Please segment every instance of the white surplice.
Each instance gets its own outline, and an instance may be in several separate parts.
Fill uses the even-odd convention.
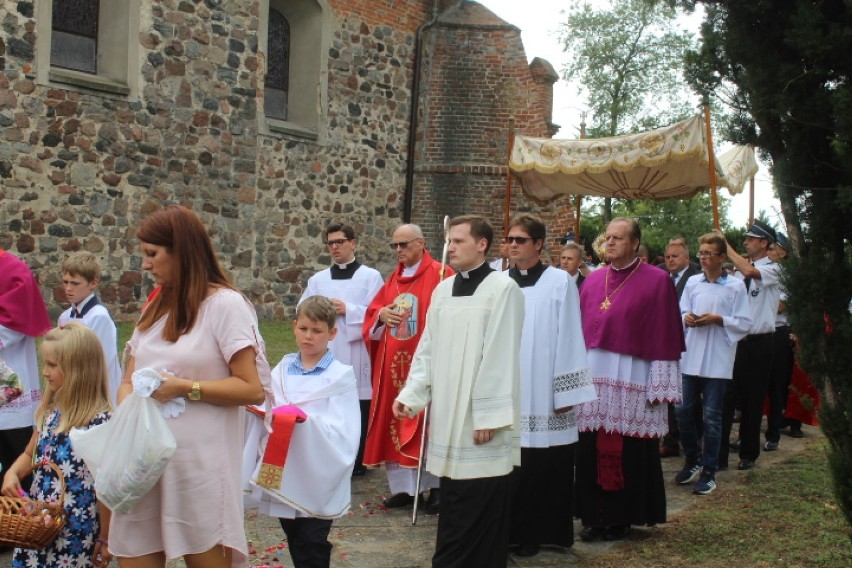
[[[247,507],[258,506],[261,513],[280,518],[307,517],[325,519],[339,518],[349,511],[351,499],[351,477],[358,448],[360,431],[359,408],[355,377],[351,367],[338,361],[332,362],[327,369],[316,375],[290,375],[286,371],[296,354],[291,354],[284,357],[272,372],[272,387],[276,406],[295,405],[307,414],[307,420],[294,426],[292,437],[280,487],[274,489],[260,488],[256,483],[267,438],[266,431],[261,418],[247,412],[246,446],[244,454],[244,502]],[[248,470],[252,472],[249,477],[250,487],[245,481]]]
[[[566,272],[550,266],[545,268],[535,285],[520,288],[525,299],[525,313],[520,353],[521,383],[521,446],[533,448],[549,447],[574,443],[578,438],[575,410],[557,414],[556,409],[577,405],[596,399],[596,393],[591,378],[581,324],[577,286]]]
[[[372,393],[371,365],[369,355],[362,336],[362,326],[367,308],[384,283],[381,274],[375,269],[362,265],[354,272],[352,279],[331,279],[331,268],[324,269],[310,277],[299,303],[312,296],[318,295],[341,300],[346,304],[346,313],[337,317],[338,334],[330,343],[329,347],[337,360],[353,367],[357,381],[358,398],[362,400],[371,400]]]
[[[397,399],[417,414],[431,401],[428,454],[425,468],[433,474],[458,479],[471,479],[507,475],[520,461],[520,383],[519,344],[524,314],[523,294],[506,273],[491,273],[481,283],[472,296],[452,296],[453,277],[436,286],[426,320],[426,325],[415,354],[406,384]],[[486,444],[474,445],[474,430],[494,429],[493,439]]]
[[[35,338],[27,336],[4,326],[0,324],[0,359],[4,360],[8,366],[18,374],[23,392],[18,398],[0,407],[0,429],[4,430],[30,427],[34,425],[34,414],[41,400],[41,394]]]

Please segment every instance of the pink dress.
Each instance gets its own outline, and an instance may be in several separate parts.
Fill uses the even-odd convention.
[[[202,402],[188,401],[184,412],[177,417],[166,419],[176,439],[177,449],[157,484],[129,514],[113,514],[110,533],[110,549],[116,556],[133,557],[164,551],[168,559],[207,551],[219,544],[233,549],[233,567],[246,566],[247,553],[241,486],[241,463],[244,438],[244,408],[239,406],[226,407],[203,403],[204,382],[231,376],[228,364],[232,356],[245,347],[253,347],[257,353],[258,371],[262,378],[270,377],[254,310],[245,298],[235,290],[221,289],[203,302],[193,329],[173,343],[161,338],[166,318],[161,319],[145,332],[135,331],[128,345],[135,358],[135,369],[148,367],[168,371],[179,377],[201,381]]]

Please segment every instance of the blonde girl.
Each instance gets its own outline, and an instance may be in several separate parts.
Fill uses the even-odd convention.
[[[13,498],[25,494],[21,481],[27,474],[31,465],[42,461],[55,463],[63,474],[66,485],[65,504],[67,519],[64,529],[52,544],[40,550],[15,549],[12,568],[36,566],[47,568],[66,566],[101,568],[107,566],[111,558],[108,548],[109,510],[97,501],[92,476],[85,464],[73,451],[68,434],[72,428],[87,428],[107,421],[111,411],[108,392],[108,376],[102,347],[95,333],[81,323],[73,322],[48,332],[41,346],[44,384],[42,401],[36,412],[36,430],[23,454],[16,460],[3,479],[2,494]],[[36,468],[28,494],[35,500],[49,500],[56,497],[56,473],[49,468]]]

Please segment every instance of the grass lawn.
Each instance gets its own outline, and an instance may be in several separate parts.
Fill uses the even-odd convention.
[[[267,353],[267,358],[271,367],[275,366],[285,354],[295,352],[296,348],[291,321],[265,321],[260,323],[260,331],[266,345]],[[124,345],[131,335],[134,327],[134,322],[117,323],[119,339],[118,337],[119,353],[123,352]]]
[[[826,442],[814,445],[797,457],[764,470],[750,470],[743,484],[724,486],[663,526],[646,539],[634,537],[616,552],[583,559],[583,568],[626,567],[631,566],[654,567],[682,567],[686,566],[751,568],[788,567],[852,567],[852,531],[840,511],[832,489],[826,454]]]

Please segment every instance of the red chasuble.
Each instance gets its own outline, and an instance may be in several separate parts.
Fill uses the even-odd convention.
[[[371,355],[373,392],[363,464],[368,465],[379,465],[387,461],[400,463],[403,467],[416,467],[418,463],[423,422],[422,413],[413,419],[394,419],[391,406],[405,384],[413,357],[424,327],[433,290],[440,282],[440,264],[425,251],[416,273],[410,277],[402,277],[403,265],[399,264],[375,297],[366,312],[362,333]],[[371,341],[371,335],[378,321],[378,314],[383,307],[395,303],[403,315],[403,321],[395,328],[385,328],[380,341]],[[448,265],[444,274],[445,279],[455,273]]]
[[[51,328],[51,322],[37,283],[30,269],[22,260],[7,252],[0,250],[0,325],[27,336],[34,337],[41,336]]]

